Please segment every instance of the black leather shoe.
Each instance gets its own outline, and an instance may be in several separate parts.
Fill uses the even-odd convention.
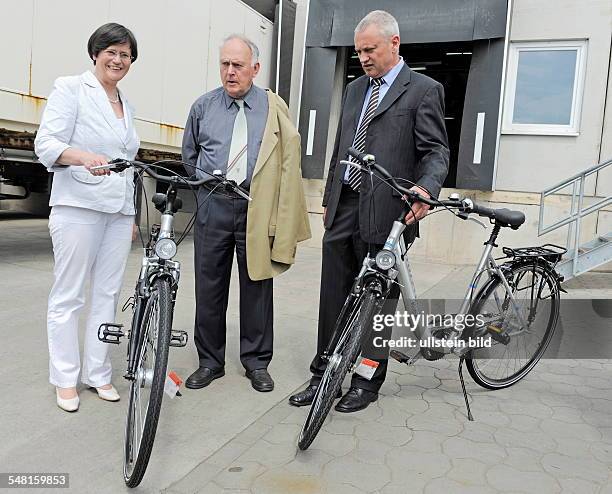
[[[319,385],[308,385],[305,389],[289,397],[289,402],[290,404],[297,407],[311,405]],[[336,396],[336,399],[342,396],[341,390],[339,390]]]
[[[246,371],[246,375],[250,380],[253,388],[258,391],[263,392],[268,392],[274,390],[274,382],[270,375],[266,369],[257,369],[250,371]]]
[[[199,367],[196,371],[192,373],[186,381],[185,386],[191,389],[199,389],[209,385],[213,380],[224,376],[225,373],[223,368],[215,370],[207,367]]]
[[[347,413],[355,412],[367,408],[370,403],[376,401],[378,397],[378,393],[359,388],[351,387],[347,393],[342,398],[335,407],[335,410],[340,412]]]

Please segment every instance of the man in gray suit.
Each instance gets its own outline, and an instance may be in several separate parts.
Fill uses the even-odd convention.
[[[323,199],[325,232],[323,242],[317,353],[311,364],[312,378],[307,388],[290,397],[289,403],[298,407],[311,404],[326,365],[319,355],[325,350],[333,331],[334,325],[369,247],[375,252],[382,247],[394,221],[403,210],[399,195],[387,187],[374,187],[357,172],[339,163],[347,158],[347,150],[351,147],[375,155],[378,162],[393,176],[415,184],[412,189],[427,197],[437,197],[448,170],[449,151],[444,120],[444,91],[440,83],[409,68],[399,54],[400,40],[398,24],[392,15],[384,11],[372,11],[355,28],[355,48],[365,74],[346,86],[342,102],[342,109]],[[387,359],[379,359],[379,366],[370,381],[354,373],[350,389],[335,407],[339,412],[351,412],[363,409],[376,399],[386,373]],[[427,214],[429,206],[416,202],[407,218],[406,241],[411,242],[418,234],[417,222]],[[396,287],[382,311],[386,313],[395,311],[399,291]]]

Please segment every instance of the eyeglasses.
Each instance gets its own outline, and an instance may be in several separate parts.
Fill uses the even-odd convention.
[[[118,56],[119,56],[121,61],[126,62],[132,62],[134,58],[131,54],[124,52],[118,52],[114,50],[104,50],[103,53],[106,56],[113,59]]]

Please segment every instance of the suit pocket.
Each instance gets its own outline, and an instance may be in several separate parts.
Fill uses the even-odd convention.
[[[96,176],[91,174],[89,171],[84,171],[72,170],[71,173],[72,177],[77,181],[81,183],[94,185],[98,184],[104,180],[105,176],[103,175]]]

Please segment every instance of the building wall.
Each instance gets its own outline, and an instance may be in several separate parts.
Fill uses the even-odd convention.
[[[608,155],[600,155],[600,149],[610,62],[612,7],[610,0],[585,0],[579,1],[557,0],[513,0],[510,42],[529,41],[566,40],[587,39],[586,77],[583,94],[579,136],[502,135],[500,141],[496,189],[507,191],[537,192],[607,158],[612,158],[612,150],[608,144],[606,151]],[[589,193],[593,193],[595,188],[591,185]],[[612,108],[608,107],[608,121]]]
[[[458,192],[490,207],[504,207],[521,210],[527,215],[526,223],[517,231],[503,231],[500,237],[500,245],[520,246],[541,244],[549,242],[565,245],[568,231],[567,226],[542,237],[537,236],[540,207],[540,191],[601,161],[612,158],[612,72],[609,78],[612,13],[612,3],[608,0],[571,1],[531,0],[514,0],[512,4],[510,41],[531,41],[577,39],[589,39],[580,131],[580,135],[575,137],[514,135],[501,134],[496,180],[496,190],[492,192],[454,189],[442,189],[441,198],[447,197],[451,192]],[[461,221],[448,213],[440,212],[429,217],[421,223],[421,238],[414,243],[411,252],[417,258],[434,262],[469,263],[477,262],[487,233],[478,223]],[[305,180],[314,235],[309,245],[319,245],[323,233],[321,199],[325,180]],[[583,221],[581,231],[581,243],[612,230],[612,207],[590,216]],[[567,214],[571,205],[568,195],[558,195],[546,201],[544,224],[550,224]],[[586,183],[586,191],[592,195],[596,191],[599,196],[612,194],[612,167],[596,176],[592,176]],[[594,199],[586,197],[585,204],[593,203]]]

